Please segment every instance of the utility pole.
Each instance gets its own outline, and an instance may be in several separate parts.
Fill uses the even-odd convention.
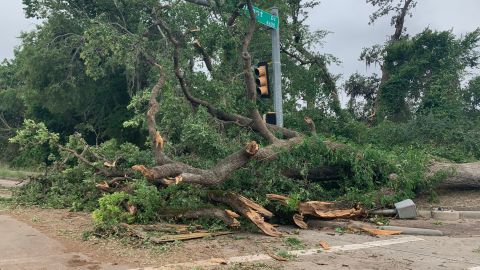
[[[280,32],[279,30],[280,24],[278,21],[278,27],[274,28],[271,28],[272,44],[272,52],[273,72],[273,76],[274,108],[276,115],[276,123],[278,127],[283,127],[283,102],[281,82],[281,72],[280,49]],[[271,14],[279,18],[278,9],[276,6],[271,9]]]

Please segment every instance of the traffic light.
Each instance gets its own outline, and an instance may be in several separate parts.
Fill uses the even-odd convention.
[[[276,125],[277,124],[276,117],[276,113],[274,112],[267,112],[267,113],[263,115],[264,121],[268,124]]]
[[[269,84],[268,66],[267,62],[260,62],[254,70],[256,76],[256,80],[257,89],[256,87],[257,93],[257,95],[264,98],[269,98],[271,94]]]

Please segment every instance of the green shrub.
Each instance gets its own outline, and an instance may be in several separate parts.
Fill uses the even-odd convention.
[[[129,194],[125,192],[117,192],[105,195],[98,200],[99,207],[92,214],[95,226],[98,228],[107,230],[112,228],[120,223],[149,223],[158,219],[159,209],[165,204],[163,201],[160,193],[155,186],[148,185],[146,181],[141,180],[132,185],[133,193]],[[128,212],[128,206],[135,206],[137,210],[133,213]]]
[[[124,204],[129,203],[130,195],[124,192],[115,192],[115,193],[106,195],[99,199],[99,208],[92,212],[92,216],[94,224],[97,228],[108,230],[120,223],[132,223],[135,219],[134,215],[126,211]]]

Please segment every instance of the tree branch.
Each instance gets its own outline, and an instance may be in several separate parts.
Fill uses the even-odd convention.
[[[402,34],[404,28],[404,24],[405,16],[406,16],[410,5],[412,1],[413,0],[405,0],[404,6],[402,8],[400,13],[397,17],[395,21],[395,32],[391,39],[393,41],[399,40]]]
[[[131,169],[141,172],[148,180],[162,184],[172,184],[167,181],[170,178],[176,178],[176,182],[194,183],[204,185],[215,185],[224,182],[232,172],[244,166],[252,156],[256,155],[259,149],[258,145],[254,140],[246,145],[244,149],[238,151],[228,156],[221,160],[214,166],[210,169],[202,169],[196,168],[184,163],[176,162],[154,167],[150,169],[140,165],[136,165]]]
[[[2,122],[2,123],[5,127],[5,129],[3,130],[8,131],[13,130],[13,128],[9,125],[4,116],[3,112],[1,113],[0,114],[0,122]]]
[[[159,106],[157,101],[157,97],[166,80],[165,74],[163,66],[162,66],[157,63],[152,59],[148,60],[158,68],[160,73],[159,78],[152,90],[149,103],[149,109],[146,114],[146,118],[149,134],[152,144],[152,150],[154,153],[155,160],[157,165],[161,165],[173,162],[172,160],[165,155],[163,151],[164,145],[164,141],[159,132],[156,128],[156,113],[158,112]]]
[[[244,7],[245,3],[246,2],[240,2],[236,9],[234,11],[231,16],[228,20],[227,22],[227,26],[229,26],[229,27],[233,25],[238,17],[241,15],[241,9]]]
[[[335,80],[328,70],[326,62],[318,56],[314,55],[301,46],[301,44],[296,44],[292,47],[299,53],[292,52],[283,46],[281,46],[281,51],[290,57],[296,60],[302,65],[310,65],[315,64],[320,70],[320,79],[323,81],[331,99],[330,104],[331,109],[335,112],[336,115],[343,118],[345,115],[341,107],[341,104],[338,95],[338,91],[336,85]]]
[[[257,132],[263,134],[270,133],[272,137],[276,139],[268,130],[268,128],[265,132],[266,126],[272,130],[280,133],[287,138],[292,138],[300,135],[298,133],[291,130],[274,125],[266,125],[258,112],[256,113],[257,123],[252,119],[237,114],[229,113],[220,110],[208,102],[193,96],[190,91],[185,80],[183,72],[180,67],[180,43],[174,36],[167,24],[163,20],[159,19],[156,22],[167,37],[174,47],[173,58],[175,74],[179,82],[182,91],[184,95],[194,107],[200,105],[206,107],[209,113],[215,117],[221,120],[233,122],[236,122],[241,125],[246,127],[250,127]],[[249,71],[253,81],[253,76],[251,73],[249,65]],[[256,89],[254,85],[252,89]]]
[[[222,192],[210,192],[209,197],[211,200],[226,204],[233,208],[236,212],[240,213],[244,216],[250,220],[261,230],[266,234],[270,236],[277,237],[283,235],[272,225],[264,221],[264,217],[271,217],[274,215],[272,213],[263,207],[243,196],[234,193],[228,192]]]
[[[82,155],[85,151],[82,152],[82,154],[78,154],[75,150],[65,147],[57,143],[57,147],[61,150],[70,153],[78,159],[78,160],[91,167],[103,174],[103,175],[107,177],[124,176],[125,174],[124,172],[107,170],[107,169],[100,167],[96,166],[95,163],[90,161]]]
[[[228,210],[224,210],[217,208],[205,208],[203,209],[191,210],[183,213],[161,214],[160,217],[165,218],[178,218],[193,219],[197,219],[203,217],[216,218],[222,220],[226,224],[231,227],[238,227],[241,223],[236,219],[239,215],[232,211]]]

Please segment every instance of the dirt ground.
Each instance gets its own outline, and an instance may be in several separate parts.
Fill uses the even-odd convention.
[[[238,233],[212,238],[170,243],[163,245],[144,244],[124,238],[124,239],[112,237],[108,238],[98,238],[91,235],[86,242],[83,238],[84,233],[91,231],[93,227],[90,214],[59,209],[44,209],[36,207],[23,208],[18,206],[17,208],[5,208],[0,210],[0,214],[6,214],[35,228],[50,237],[59,241],[70,251],[80,252],[100,261],[107,261],[120,264],[132,264],[144,266],[151,265],[163,265],[171,263],[203,260],[215,257],[227,257],[259,253],[275,253],[278,248],[284,247],[285,251],[289,249],[280,238],[273,238],[259,234],[245,233]],[[316,243],[304,243],[308,245]]]
[[[159,266],[181,262],[191,262],[216,258],[224,258],[254,254],[274,254],[281,250],[294,250],[300,247],[289,245],[285,242],[285,238],[274,238],[255,233],[236,232],[232,234],[211,238],[157,245],[143,243],[126,238],[99,238],[88,234],[93,228],[91,213],[73,212],[63,209],[44,209],[36,207],[12,207],[8,204],[0,202],[0,214],[8,215],[33,227],[49,237],[58,241],[70,251],[84,254],[95,260],[122,265],[135,265],[141,267],[155,265]],[[427,219],[418,219],[416,220],[391,220],[389,225],[425,228],[441,230],[446,235],[464,241],[463,239],[478,239],[480,235],[480,220],[438,221]],[[428,200],[428,195],[414,200],[420,209],[429,209],[433,207],[442,207],[446,209],[463,210],[480,210],[480,191],[452,191],[446,192],[440,191],[437,196],[438,201],[433,203]],[[308,236],[309,231],[302,231],[301,236],[297,236],[298,230],[292,227],[281,228],[292,237],[299,237],[302,242],[302,249],[319,248],[319,240]],[[271,262],[240,265],[228,269],[290,269],[280,262],[270,261]],[[332,242],[343,240],[334,230],[323,232],[322,237]],[[332,266],[337,259],[329,255],[327,258]],[[363,241],[369,241],[374,238],[367,236],[362,236]],[[317,266],[311,266],[304,269],[316,269]],[[326,262],[318,262],[318,268]]]
[[[239,233],[207,239],[194,240],[163,245],[149,245],[113,237],[105,239],[91,236],[86,242],[83,238],[84,233],[92,230],[92,223],[89,213],[70,212],[60,209],[44,209],[36,207],[25,208],[21,207],[14,208],[3,207],[0,214],[6,214],[26,223],[52,238],[57,240],[70,251],[82,253],[98,261],[105,261],[117,264],[130,264],[142,266],[155,265],[163,265],[172,263],[205,260],[212,258],[221,258],[253,254],[274,254],[280,250],[293,250],[299,247],[287,245],[282,238],[274,238],[252,233]],[[434,220],[392,220],[391,225],[405,226],[437,229],[442,231],[447,235],[455,237],[471,237],[480,236],[480,221],[435,222]],[[266,265],[245,265],[246,268],[235,268],[238,269],[263,269],[271,269],[271,267],[281,267],[279,263],[271,262]],[[318,248],[318,239],[311,239],[302,237],[302,248]],[[289,227],[286,233],[290,233],[292,237],[296,237],[297,230]],[[328,235],[335,235],[335,231],[330,231]]]

